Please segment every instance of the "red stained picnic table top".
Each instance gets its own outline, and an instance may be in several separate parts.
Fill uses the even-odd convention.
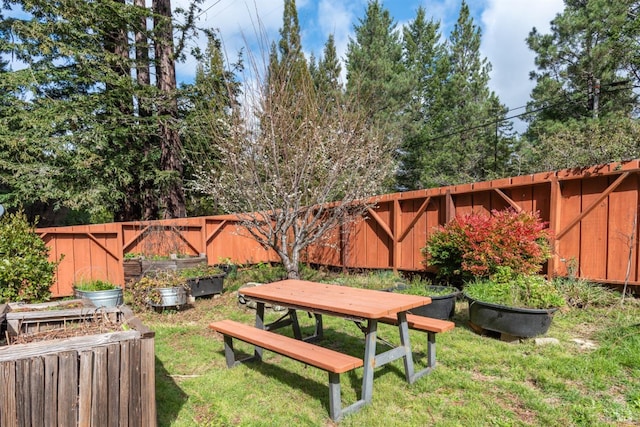
[[[337,315],[352,316],[367,319],[378,319],[424,305],[432,303],[429,297],[357,288],[299,280],[288,279],[254,287],[244,288],[240,291],[244,296],[268,303],[299,308],[311,312],[315,310],[333,313]]]

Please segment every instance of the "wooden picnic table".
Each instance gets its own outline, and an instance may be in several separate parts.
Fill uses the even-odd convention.
[[[372,400],[374,373],[374,369],[401,358],[403,359],[406,379],[411,384],[419,377],[415,374],[407,320],[407,311],[432,302],[429,297],[410,295],[290,279],[248,288],[241,289],[240,294],[257,302],[255,327],[262,329],[273,330],[292,324],[295,337],[303,340],[296,314],[296,310],[306,311],[315,315],[316,323],[316,333],[304,340],[313,340],[322,337],[322,315],[329,315],[353,320],[359,323],[365,335],[365,349],[363,357],[364,367],[361,400],[344,409],[344,413],[352,412]],[[377,323],[390,316],[396,316],[401,344],[377,355]],[[268,325],[264,323],[265,304],[285,307],[288,311],[283,317]]]

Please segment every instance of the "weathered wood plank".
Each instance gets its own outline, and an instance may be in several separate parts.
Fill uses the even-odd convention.
[[[94,355],[93,351],[86,350],[79,353],[80,364],[79,369],[78,424],[79,427],[91,426],[91,406],[93,397],[92,394],[93,357]]]
[[[58,359],[58,355],[45,355],[44,360],[44,425],[49,426],[57,425],[58,414],[57,413],[57,403],[59,398],[58,391],[59,374]]]
[[[31,371],[30,375],[31,407],[31,425],[35,426],[44,425],[44,403],[45,399],[44,390],[44,360],[40,357],[35,357],[30,359],[31,366],[30,367]]]
[[[108,387],[107,364],[107,347],[98,347],[93,349],[92,386],[91,413],[92,426],[103,426],[107,425],[108,419]]]
[[[130,396],[131,392],[130,387],[130,341],[124,341],[120,343],[120,355],[119,378],[120,389],[119,408],[118,414],[119,418],[118,423],[120,427],[125,427],[129,426],[129,412]]]
[[[73,351],[60,353],[58,358],[59,366],[58,395],[57,405],[58,407],[58,421],[57,425],[62,426],[72,426],[77,423],[78,411],[78,379],[79,357],[77,352]]]
[[[16,396],[27,396],[28,398],[16,398],[18,423],[19,426],[31,426],[31,402],[30,395],[31,397],[30,384],[30,363],[29,359],[16,360]]]
[[[107,360],[108,402],[108,420],[107,425],[117,427],[119,423],[120,395],[120,344],[112,344],[107,347]]]
[[[129,425],[134,426],[143,425],[141,419],[141,411],[142,399],[140,363],[141,345],[140,340],[136,340],[130,342],[129,374],[130,372],[130,391],[129,398],[130,402],[129,413]]]
[[[16,366],[15,362],[9,361],[0,363],[0,425],[8,427],[18,427],[16,397],[15,393],[16,383]]]
[[[132,340],[140,338],[141,334],[136,330],[93,335],[58,340],[54,340],[25,344],[21,344],[6,346],[0,349],[0,362],[31,357],[41,356],[62,351],[77,351],[85,349],[88,347],[97,347],[127,340]]]
[[[155,347],[153,339],[141,339],[141,357],[140,361],[141,369],[141,384],[142,396],[155,396]],[[156,404],[155,399],[146,399],[145,403],[142,407],[142,425],[152,427],[157,425],[157,421]]]

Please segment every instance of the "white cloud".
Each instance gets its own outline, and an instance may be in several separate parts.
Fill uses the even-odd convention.
[[[483,55],[487,57],[492,64],[491,81],[490,86],[498,95],[502,103],[507,105],[511,109],[520,107],[526,104],[534,84],[528,77],[530,71],[535,69],[534,61],[535,55],[528,47],[525,40],[533,27],[544,33],[548,32],[550,28],[550,21],[563,10],[563,0],[538,0],[534,2],[526,0],[488,0],[487,5],[481,16],[481,24],[483,29],[481,50]],[[516,110],[509,115],[521,113],[525,110]]]

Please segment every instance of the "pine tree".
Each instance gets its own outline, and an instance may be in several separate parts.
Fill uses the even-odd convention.
[[[535,53],[537,70],[530,72],[531,79],[536,81],[527,109],[529,125],[527,133],[528,151],[524,153],[527,172],[568,167],[585,166],[584,162],[608,162],[631,156],[637,156],[640,146],[628,146],[628,140],[636,127],[632,122],[640,112],[639,96],[634,90],[640,83],[637,49],[640,38],[640,26],[638,18],[640,2],[631,0],[616,1],[596,0],[581,1],[565,0],[565,10],[551,21],[551,34],[541,34],[534,27],[527,40],[528,45]],[[607,144],[619,146],[608,150],[599,150],[600,143],[588,135],[602,135],[606,141],[607,128],[611,132]],[[560,134],[581,143],[564,144],[557,139]],[[625,129],[632,133],[620,132]]]
[[[325,44],[322,57],[316,62],[314,56],[309,59],[309,70],[313,80],[315,88],[321,98],[323,96],[325,103],[329,106],[341,102],[343,92],[343,88],[340,82],[340,76],[342,68],[337,55],[334,38],[333,34],[330,34]]]
[[[426,186],[440,186],[458,183],[480,181],[503,175],[505,171],[511,150],[509,135],[512,123],[505,121],[507,108],[500,103],[496,94],[488,88],[490,65],[486,58],[480,56],[481,29],[474,24],[467,4],[463,1],[457,22],[449,38],[447,63],[449,72],[434,105],[433,125],[423,128],[423,137],[427,147],[422,158],[423,169],[420,182]]]
[[[347,80],[346,89],[349,97],[356,99],[369,116],[372,124],[385,128],[390,138],[399,139],[403,125],[399,115],[405,108],[411,83],[402,59],[402,46],[400,33],[388,10],[377,0],[369,0],[365,15],[354,28],[355,39],[350,39],[347,47],[346,62]]]
[[[402,190],[418,189],[423,186],[420,177],[423,166],[421,160],[430,146],[426,128],[435,126],[434,121],[437,117],[436,106],[444,104],[438,99],[442,96],[441,89],[446,79],[448,68],[447,64],[446,47],[441,41],[440,24],[431,20],[427,21],[425,8],[419,7],[416,16],[403,30],[404,62],[413,82],[410,94],[408,107],[405,112],[407,118],[401,152],[401,162],[397,176],[397,187]]]

